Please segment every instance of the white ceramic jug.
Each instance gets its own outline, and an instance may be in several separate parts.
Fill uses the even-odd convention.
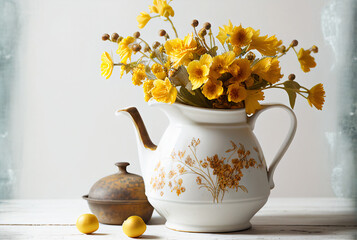
[[[296,117],[291,109],[283,105],[265,105],[251,117],[247,117],[245,109],[207,109],[194,107],[176,103],[171,105],[167,104],[152,103],[151,106],[160,107],[169,119],[169,125],[157,146],[151,141],[138,111],[134,107],[117,111],[118,115],[125,113],[133,119],[137,130],[139,154],[141,167],[148,199],[157,212],[167,220],[166,225],[170,229],[193,232],[223,232],[248,229],[251,225],[249,221],[254,215],[267,201],[270,191],[274,187],[273,176],[274,170],[293,139],[296,129]],[[264,111],[272,108],[281,108],[287,111],[291,118],[291,126],[286,138],[268,169],[259,143],[253,132],[255,122],[258,116]]]

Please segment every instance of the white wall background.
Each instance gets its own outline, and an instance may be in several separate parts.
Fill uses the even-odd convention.
[[[23,128],[23,149],[19,150],[22,154],[21,172],[15,194],[16,198],[75,198],[86,194],[93,183],[100,178],[116,171],[115,162],[126,161],[132,163],[128,170],[135,173],[140,173],[134,133],[134,129],[126,117],[116,118],[113,111],[128,106],[136,106],[140,110],[154,142],[158,142],[168,122],[163,114],[156,109],[150,109],[143,99],[142,89],[131,84],[130,75],[119,80],[119,71],[115,71],[109,81],[100,77],[100,54],[105,51],[115,53],[116,47],[112,43],[100,41],[102,33],[118,32],[122,36],[130,35],[137,30],[136,16],[142,11],[147,11],[151,1],[115,0],[64,0],[58,1],[28,0],[23,2],[22,13],[25,24],[21,44],[19,70],[21,77],[21,82],[15,95],[17,107],[14,126]],[[275,0],[269,1],[259,0],[253,1],[175,0],[172,4],[176,14],[174,20],[181,38],[191,30],[190,22],[195,18],[202,22],[210,21],[216,34],[219,26],[227,23],[229,19],[236,25],[251,26],[266,34],[276,34],[287,46],[293,38],[299,40],[299,47],[308,48],[314,44],[318,45],[320,52],[315,56],[318,66],[308,74],[303,73],[295,56],[292,52],[282,59],[282,69],[286,77],[293,72],[305,87],[311,87],[320,81],[326,85],[327,99],[323,112],[311,108],[302,98],[297,100],[295,111],[298,118],[298,128],[295,140],[278,167],[275,176],[276,188],[271,192],[274,197],[324,197],[333,196],[330,179],[331,171],[325,134],[335,129],[335,90],[336,84],[330,70],[333,63],[333,55],[330,47],[324,41],[321,28],[321,13],[327,1],[319,0]],[[273,110],[269,113],[263,114],[257,123],[256,134],[260,140],[268,163],[272,158],[283,139],[288,128],[288,116],[278,111]],[[141,31],[142,37],[151,42],[159,39],[157,32],[161,27],[170,30],[168,23],[154,19]],[[265,94],[267,102],[280,102],[288,104],[288,99],[286,93],[278,91]]]

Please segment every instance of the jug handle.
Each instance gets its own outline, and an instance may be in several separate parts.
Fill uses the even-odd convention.
[[[278,151],[269,167],[268,172],[268,180],[270,187],[270,189],[273,189],[275,185],[274,186],[273,175],[275,170],[278,164],[287,150],[293,139],[296,132],[297,126],[297,119],[292,109],[282,104],[265,104],[267,105],[262,105],[262,109],[258,110],[255,114],[249,117],[248,118],[248,123],[251,127],[252,131],[254,129],[255,123],[257,119],[260,115],[263,112],[269,109],[275,108],[279,108],[283,109],[289,114],[291,122],[289,130],[286,137]]]

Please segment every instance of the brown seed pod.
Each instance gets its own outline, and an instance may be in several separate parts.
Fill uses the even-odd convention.
[[[116,42],[118,40],[119,36],[119,34],[117,33],[113,33],[111,36],[111,41]]]
[[[249,61],[253,61],[255,58],[256,57],[254,53],[253,52],[249,52],[246,56],[246,57]]]
[[[298,45],[298,41],[297,40],[293,40],[291,43],[292,48],[293,47],[296,47]]]
[[[289,80],[292,81],[295,79],[295,74],[290,74],[288,77]]]
[[[152,45],[153,49],[155,49],[160,46],[160,43],[157,41],[155,41]]]
[[[193,27],[197,27],[199,25],[199,21],[195,19],[194,19],[191,24]]]
[[[150,48],[147,44],[144,48],[144,52],[149,52],[150,50]]]
[[[207,30],[209,30],[211,28],[211,24],[209,22],[205,22],[207,23],[204,23],[203,27]]]
[[[207,33],[206,29],[204,28],[202,28],[198,33],[199,37],[203,38]]]
[[[102,35],[102,40],[104,41],[109,40],[110,37],[109,34],[106,33]]]
[[[141,46],[138,44],[133,44],[132,46],[132,50],[135,52],[137,52],[141,50]]]
[[[135,38],[139,38],[140,36],[140,31],[139,33],[138,31],[134,33],[133,36]]]
[[[164,29],[160,29],[162,30],[159,30],[159,36],[163,37],[164,36],[167,34],[165,30]]]

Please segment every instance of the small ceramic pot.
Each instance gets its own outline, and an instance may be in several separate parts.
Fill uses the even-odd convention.
[[[147,223],[151,218],[153,212],[153,208],[148,201],[145,192],[144,182],[141,176],[134,174],[128,173],[125,168],[130,164],[126,162],[120,162],[115,164],[115,165],[119,167],[119,173],[114,174],[103,178],[96,182],[92,187],[88,195],[84,195],[83,198],[88,201],[89,207],[93,214],[96,215],[100,223],[120,225],[129,217],[134,215],[139,216]]]

